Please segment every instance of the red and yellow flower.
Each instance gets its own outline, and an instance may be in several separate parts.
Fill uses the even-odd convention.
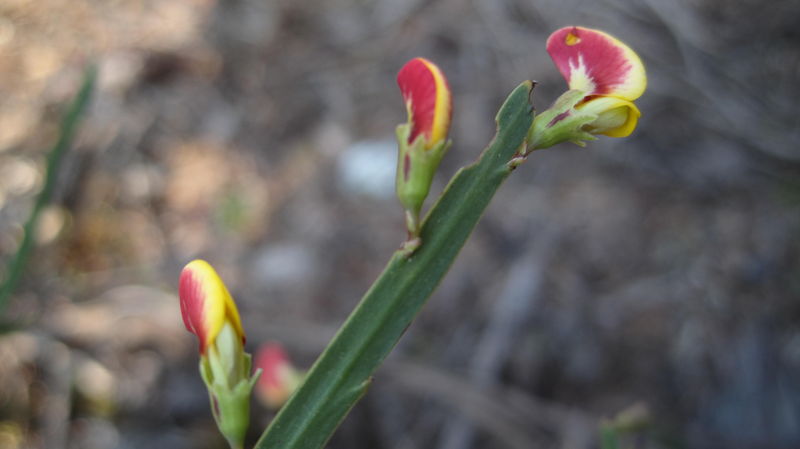
[[[399,148],[396,183],[396,190],[399,201],[404,206],[409,239],[404,247],[410,255],[419,243],[418,236],[420,223],[419,216],[422,205],[429,192],[433,177],[443,156],[451,144],[447,138],[452,115],[452,97],[448,82],[442,71],[435,64],[424,58],[414,58],[405,64],[398,73],[397,82],[406,106],[408,118],[407,122],[398,126],[396,134]]]
[[[583,128],[592,134],[601,134],[613,137],[624,137],[630,135],[635,128],[641,113],[633,102],[643,94],[647,83],[644,65],[636,53],[628,46],[614,37],[604,32],[583,27],[571,26],[556,30],[547,40],[547,50],[559,70],[571,89],[582,91],[585,97],[574,107],[579,111],[596,115],[596,119]]]
[[[252,390],[260,373],[250,376],[251,356],[244,351],[245,336],[236,304],[220,277],[210,264],[202,260],[193,260],[182,270],[179,282],[179,299],[183,321],[187,329],[199,338],[200,373],[208,389],[212,412],[219,429],[233,448],[242,448],[249,421],[249,403]]]
[[[280,408],[299,385],[303,376],[292,364],[285,350],[281,344],[274,342],[269,342],[262,345],[256,353],[254,366],[261,370],[261,376],[256,386],[256,390],[258,397],[264,405],[274,410]]]

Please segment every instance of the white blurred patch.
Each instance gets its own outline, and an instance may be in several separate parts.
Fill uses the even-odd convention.
[[[21,158],[14,158],[3,162],[0,171],[0,189],[5,191],[13,195],[25,195],[37,189],[41,183],[42,177],[37,167],[36,163],[30,160]]]
[[[302,244],[287,244],[272,245],[259,251],[254,260],[252,266],[251,275],[259,285],[270,288],[290,286],[306,282],[314,277],[317,271],[316,266],[316,256],[310,248]]]
[[[349,147],[339,156],[337,169],[342,187],[349,192],[357,194],[363,194],[380,199],[390,198],[394,194],[397,145],[394,140],[371,140],[358,142]]]
[[[106,367],[96,361],[89,359],[85,359],[78,365],[75,377],[75,387],[82,395],[95,402],[108,403],[112,401],[114,392],[115,384],[114,374],[109,371]]]

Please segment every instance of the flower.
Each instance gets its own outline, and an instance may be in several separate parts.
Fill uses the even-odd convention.
[[[282,345],[276,342],[267,342],[260,347],[256,354],[254,367],[262,369],[261,376],[256,386],[258,397],[266,406],[274,410],[280,408],[299,385],[303,377],[291,363]]]
[[[406,106],[408,117],[407,123],[398,126],[396,133],[399,148],[396,181],[396,191],[398,199],[405,209],[406,223],[409,237],[404,246],[405,254],[411,254],[420,243],[418,236],[420,229],[419,215],[423,204],[429,192],[433,177],[443,156],[451,144],[447,137],[452,115],[452,100],[449,85],[442,71],[434,64],[426,59],[417,57],[408,62],[398,71],[397,82]]]
[[[179,286],[179,294],[182,316],[185,327],[199,338],[200,354],[206,354],[208,346],[214,343],[220,332],[226,324],[230,326],[232,331],[241,339],[241,344],[245,343],[245,337],[238,311],[233,299],[219,276],[214,269],[207,261],[197,259],[187,264],[180,275]]]
[[[261,372],[251,376],[251,356],[244,352],[245,337],[238,311],[233,299],[219,276],[210,264],[202,260],[194,260],[184,267],[179,280],[179,295],[182,318],[187,329],[198,337],[200,357],[199,371],[208,390],[213,415],[220,431],[225,436],[232,448],[242,448],[249,421],[249,405],[251,392]]]
[[[407,137],[407,142],[410,146],[420,135],[424,140],[424,149],[430,149],[437,143],[446,139],[449,129],[452,113],[452,100],[448,82],[441,70],[434,64],[426,59],[418,57],[411,60],[402,67],[397,76],[397,82],[406,105],[410,127],[410,131]]]
[[[596,119],[584,126],[584,130],[592,134],[601,134],[613,137],[626,137],[636,128],[640,112],[633,102],[643,94],[647,84],[644,66],[636,53],[627,45],[610,35],[598,30],[574,26],[570,26],[555,31],[547,40],[547,50],[559,70],[566,80],[570,88],[583,92],[584,97],[574,108],[579,111],[596,115]]]

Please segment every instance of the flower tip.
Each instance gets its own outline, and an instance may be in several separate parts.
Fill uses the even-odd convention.
[[[235,331],[241,338],[244,344],[245,337],[238,311],[232,297],[225,286],[222,280],[212,266],[204,260],[197,259],[188,263],[182,270],[179,280],[179,297],[182,318],[186,329],[199,337],[200,354],[205,354],[206,347],[213,342],[226,322],[230,323]]]
[[[628,46],[616,38],[602,31],[576,26],[569,26],[560,29],[551,34],[546,43],[547,50],[557,67],[568,83],[571,89],[578,89],[589,95],[613,95],[631,101],[641,96],[646,87],[646,76],[643,63],[636,53]]]
[[[417,57],[406,63],[399,71],[397,77],[397,82],[406,105],[408,113],[408,118],[411,128],[408,138],[408,144],[413,143],[417,136],[422,135],[426,141],[425,146],[427,150],[447,137],[452,114],[452,101],[450,89],[448,82],[442,71],[433,63],[425,58]]]

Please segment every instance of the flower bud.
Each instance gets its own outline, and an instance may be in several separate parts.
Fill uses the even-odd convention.
[[[291,363],[282,345],[275,342],[269,342],[262,345],[256,354],[255,361],[255,367],[261,370],[262,374],[256,386],[257,396],[264,405],[273,410],[279,409],[299,386],[304,376]]]
[[[179,284],[179,293],[182,316],[186,329],[198,336],[199,342],[199,349],[201,354],[206,354],[209,345],[213,344],[226,322],[244,344],[245,338],[238,311],[232,297],[214,269],[205,260],[194,260],[185,266],[181,274]]]
[[[244,350],[245,337],[238,311],[232,297],[216,272],[208,263],[202,260],[193,260],[183,269],[179,282],[179,294],[182,317],[187,329],[199,338],[200,372],[209,392],[212,410],[217,426],[233,448],[242,448],[249,421],[249,404],[251,392],[259,374],[250,377],[251,357]]]
[[[407,108],[409,131],[406,140],[408,145],[412,145],[417,138],[423,139],[423,148],[430,150],[437,144],[446,139],[449,129],[452,113],[452,103],[449,85],[441,70],[433,63],[423,58],[415,58],[404,65],[398,73],[397,81]]]
[[[410,236],[417,236],[419,229],[419,214],[423,203],[429,192],[433,176],[450,143],[447,139],[452,113],[452,102],[450,89],[447,81],[440,69],[433,63],[423,58],[415,58],[405,64],[398,74],[397,79],[408,113],[408,122],[398,126],[396,133],[399,148],[396,183],[396,191],[399,200],[405,209],[407,226]]]

